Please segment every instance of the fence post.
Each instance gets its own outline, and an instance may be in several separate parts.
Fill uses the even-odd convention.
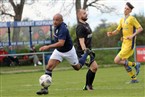
[[[134,62],[137,62],[136,57],[136,45],[134,48]]]
[[[43,58],[43,67],[44,71],[46,67],[45,66],[45,54],[44,51],[42,55],[44,56],[42,56]]]

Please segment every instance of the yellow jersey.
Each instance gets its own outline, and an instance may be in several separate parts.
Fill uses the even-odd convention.
[[[119,24],[116,30],[120,31],[122,28],[123,37],[123,41],[122,45],[121,50],[118,55],[120,56],[120,58],[124,59],[125,58],[126,59],[130,57],[133,53],[133,49],[135,44],[135,37],[131,40],[130,40],[125,37],[133,35],[134,32],[135,34],[135,30],[139,28],[140,26],[141,28],[141,26],[138,21],[137,21],[135,17],[131,16],[128,16],[128,19],[127,17],[125,21],[125,18],[123,18],[121,19]]]
[[[135,31],[136,28],[137,30],[140,26],[141,28],[141,26],[138,21],[137,21],[135,17],[131,16],[127,16],[129,17],[125,20],[124,18],[121,19],[119,24],[117,28],[118,31],[119,29],[119,32],[122,28],[123,37],[126,38],[128,36],[132,35]]]

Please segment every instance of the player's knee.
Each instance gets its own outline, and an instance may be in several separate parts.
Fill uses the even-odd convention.
[[[114,63],[117,64],[118,64],[118,62],[115,58],[114,60]]]
[[[73,70],[79,71],[80,70],[80,66],[79,68],[76,64],[76,66],[71,66],[75,69]]]
[[[96,62],[90,66],[90,69],[94,72],[96,72],[98,69],[98,64]]]
[[[99,69],[96,67],[95,67],[91,69],[93,70],[91,71],[95,72]]]

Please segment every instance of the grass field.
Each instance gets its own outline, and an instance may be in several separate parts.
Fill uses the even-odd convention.
[[[127,83],[130,79],[127,74],[123,67],[115,67],[99,68],[98,73],[97,71],[96,77],[94,81],[94,91],[83,91],[82,88],[84,86],[85,82],[85,75],[87,71],[87,69],[85,68],[79,71],[74,71],[73,69],[63,70],[55,70],[53,73],[53,82],[51,86],[49,88],[49,94],[47,95],[41,95],[44,97],[145,97],[145,65],[142,65],[140,74],[139,74],[138,78],[140,82],[136,84],[129,84]],[[41,88],[38,81],[39,78],[43,73],[42,69],[41,71],[17,73],[0,74],[0,97],[40,97],[34,93]],[[3,68],[8,71],[8,68]],[[2,67],[1,70],[3,69]]]

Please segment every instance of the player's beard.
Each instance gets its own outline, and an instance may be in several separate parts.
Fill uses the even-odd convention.
[[[88,18],[86,17],[81,19],[84,21],[87,21]]]

